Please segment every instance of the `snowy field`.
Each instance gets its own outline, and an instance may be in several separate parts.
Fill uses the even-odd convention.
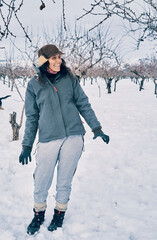
[[[153,93],[154,89],[153,83],[146,82],[144,86],[145,90],[141,92],[138,91],[138,86],[128,80],[123,80],[117,83],[117,92],[111,94],[107,94],[104,82],[99,80],[99,84],[101,88],[101,97],[99,97],[98,85],[94,82],[91,86],[89,81],[83,88],[87,94],[105,133],[110,136],[110,143],[107,145],[100,139],[93,140],[93,135],[90,129],[85,122],[85,127],[87,131],[85,138],[85,150],[82,155],[73,183],[71,198],[65,218],[63,228],[51,233],[46,229],[52,218],[55,201],[55,178],[49,192],[48,201],[48,207],[46,213],[46,219],[40,230],[40,232],[34,236],[27,235],[26,229],[33,216],[33,173],[35,166],[35,160],[34,160],[36,144],[34,144],[32,163],[23,166],[18,163],[18,158],[21,151],[21,144],[24,128],[24,122],[20,132],[20,140],[12,142],[12,130],[9,121],[9,114],[14,111],[18,113],[17,120],[19,124],[23,104],[20,99],[16,91],[10,92],[9,88],[0,82],[0,97],[11,94],[11,97],[3,101],[3,106],[5,110],[0,110],[0,223],[0,240],[112,240],[157,240],[157,99]],[[21,88],[22,93],[24,97],[24,89]]]

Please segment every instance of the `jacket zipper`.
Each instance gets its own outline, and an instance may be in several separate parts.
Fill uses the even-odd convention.
[[[67,137],[67,134],[65,124],[64,118],[62,113],[60,100],[58,95],[58,91],[56,87],[52,84],[57,94],[58,99],[60,107],[60,109],[63,121],[65,132]]]
[[[53,84],[53,88],[54,88],[57,93],[58,91],[54,85]]]
[[[58,100],[59,101],[60,109],[63,121],[65,132],[67,137],[66,126],[65,128],[65,123],[62,112],[61,107],[60,100],[58,95],[58,91],[56,87],[55,87],[53,83],[50,83],[52,82],[48,79],[49,82],[52,86],[57,94]]]

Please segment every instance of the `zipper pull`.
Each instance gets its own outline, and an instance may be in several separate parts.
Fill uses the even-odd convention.
[[[53,87],[57,93],[57,90],[55,86],[53,84]]]

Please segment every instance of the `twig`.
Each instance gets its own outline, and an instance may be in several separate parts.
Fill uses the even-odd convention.
[[[65,0],[62,0],[62,12],[63,22],[64,30],[67,31],[66,24],[65,10]]]

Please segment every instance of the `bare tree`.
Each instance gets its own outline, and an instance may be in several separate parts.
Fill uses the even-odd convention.
[[[16,21],[22,30],[23,30],[24,34],[29,40],[31,43],[31,40],[28,35],[26,29],[23,25],[22,22],[19,17],[19,12],[20,12],[22,7],[24,3],[24,0],[19,1],[19,2],[15,0],[10,0],[7,2],[3,0],[0,0],[0,20],[1,24],[0,29],[0,40],[1,40],[5,37],[6,39],[9,35],[10,36],[16,37],[16,32],[15,34],[14,30],[11,30],[11,24],[13,20],[17,20]]]
[[[88,71],[93,68],[99,64],[105,59],[110,59],[117,62],[119,61],[119,57],[117,53],[117,49],[119,48],[119,43],[115,43],[117,42],[112,38],[111,38],[109,33],[109,29],[105,30],[101,27],[96,29],[94,33],[88,33],[90,32],[84,30],[83,33],[80,29],[80,32],[75,30],[75,34],[71,36],[71,46],[70,53],[67,58],[70,63],[72,63],[72,69],[74,73],[84,79],[88,76]]]
[[[104,23],[110,19],[117,17],[130,24],[130,30],[132,33],[137,32],[140,34],[137,40],[137,45],[139,46],[141,42],[145,40],[146,38],[151,39],[157,39],[157,17],[156,19],[157,11],[157,4],[156,0],[123,0],[119,1],[113,0],[93,0],[93,3],[90,4],[89,9],[84,9],[84,14],[77,19],[84,18],[89,15],[99,19],[97,23],[92,26],[91,30],[95,28]],[[6,1],[4,0],[0,0],[0,20],[1,24],[0,29],[0,40],[9,36],[16,37],[16,32],[11,26],[13,19],[17,23],[22,30],[26,38],[31,42],[33,42],[28,32],[28,29],[23,25],[22,20],[20,16],[20,12],[23,7],[24,9],[24,2],[27,0],[10,0]],[[62,4],[61,9],[63,24],[63,29],[67,31],[66,18],[66,12],[65,8],[66,4],[66,0],[61,0]],[[46,12],[46,5],[44,0],[39,0],[39,9],[42,10],[44,9]],[[55,4],[55,0],[52,0],[53,4]]]
[[[153,80],[155,88],[154,90],[154,94],[155,94],[157,98],[157,60],[155,56],[152,56],[149,63],[147,67],[148,71],[149,77]]]
[[[120,1],[112,0],[93,0],[93,2],[87,11],[84,8],[84,14],[78,18],[78,20],[85,17],[89,15],[91,15],[96,18],[99,16],[99,18],[98,23],[93,26],[90,30],[90,31],[97,27],[98,26],[104,23],[109,19],[114,18],[112,17],[117,17],[130,24],[130,31],[134,33],[134,32],[138,32],[139,36],[137,40],[138,45],[147,38],[150,39],[157,39],[157,17],[156,19],[157,11],[157,4],[156,0],[124,0]]]
[[[12,21],[14,21],[18,24],[22,31],[24,35],[29,41],[31,44],[32,42],[32,40],[27,28],[27,27],[24,26],[22,19],[21,15],[20,17],[20,12],[23,7],[24,9],[24,2],[27,0],[18,0],[20,1],[14,0],[7,0],[9,1],[4,0],[0,0],[0,23],[1,21],[0,30],[0,42],[3,38],[7,38],[9,36],[16,37],[17,35],[16,31],[14,30],[16,29],[11,26]],[[62,16],[64,28],[64,30],[68,30],[66,28],[66,23],[65,14],[66,16],[65,9],[65,0],[62,0]],[[38,6],[40,10],[43,10],[46,6],[46,5],[43,0],[39,0],[39,4]],[[54,0],[48,1],[53,2],[51,3],[55,4],[55,1]]]
[[[131,72],[135,74],[136,77],[138,77],[139,85],[139,91],[144,90],[144,81],[147,79],[149,79],[149,74],[148,65],[145,61],[145,59],[141,60],[140,59],[140,64],[133,65],[132,68],[133,69],[130,69]]]
[[[4,85],[6,81],[6,73],[4,65],[1,64],[0,67],[0,79],[2,79],[3,83]]]

